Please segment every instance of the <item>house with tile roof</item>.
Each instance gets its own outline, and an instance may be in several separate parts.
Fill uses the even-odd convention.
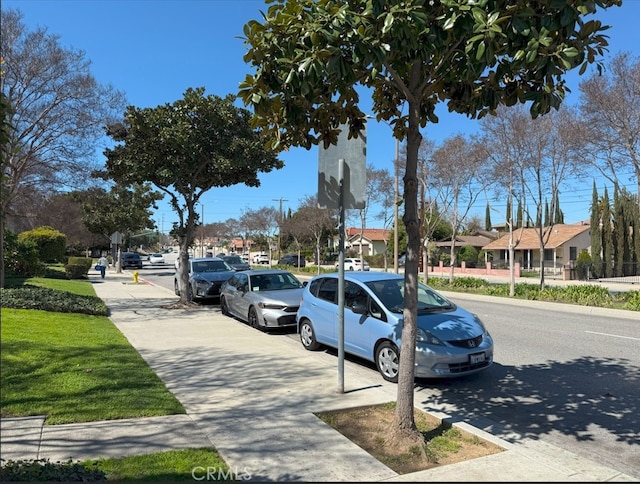
[[[496,231],[477,231],[470,235],[457,235],[454,240],[450,237],[437,241],[435,244],[441,252],[450,253],[451,246],[453,242],[456,252],[464,246],[472,246],[479,252],[488,244],[499,237],[501,235]]]
[[[389,242],[392,235],[392,230],[382,229],[364,229],[352,227],[346,229],[345,249],[355,253],[360,254],[360,247],[362,247],[362,255],[366,256],[384,253],[386,249],[386,245],[385,241]],[[337,246],[337,241],[335,245]]]
[[[544,255],[545,268],[552,268],[557,271],[576,260],[579,254],[584,250],[590,251],[590,225],[584,222],[576,224],[558,224],[543,229],[545,244]],[[513,240],[515,245],[514,258],[515,262],[519,262],[523,270],[537,270],[540,265],[540,244],[539,229],[530,228],[515,229],[513,233]],[[509,234],[508,233],[482,247],[493,255],[493,263],[508,261]]]

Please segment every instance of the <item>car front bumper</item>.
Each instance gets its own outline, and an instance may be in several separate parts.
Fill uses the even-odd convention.
[[[423,344],[418,344],[416,348],[415,377],[422,378],[448,378],[471,375],[482,371],[490,367],[493,362],[493,341],[490,335],[486,334],[481,344],[472,349],[447,346],[442,347]]]

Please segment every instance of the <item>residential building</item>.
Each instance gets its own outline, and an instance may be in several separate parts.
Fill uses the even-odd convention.
[[[585,250],[590,251],[590,225],[584,222],[576,224],[559,224],[543,229],[545,245],[544,256],[545,268],[557,272],[565,265],[570,266],[577,258],[581,251]],[[537,270],[540,266],[540,229],[530,228],[513,230],[513,241],[515,245],[514,260],[520,263],[522,270]],[[507,263],[510,237],[508,233],[498,239],[487,244],[482,248],[492,254],[494,267],[501,262]]]

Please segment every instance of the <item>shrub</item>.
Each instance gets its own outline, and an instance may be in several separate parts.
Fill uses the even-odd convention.
[[[462,288],[477,288],[484,287],[489,285],[487,281],[483,279],[472,277],[456,277],[450,285],[451,287]]]
[[[53,481],[64,482],[94,482],[106,480],[106,473],[95,467],[98,463],[93,463],[91,466],[72,461],[51,463],[48,459],[22,460],[15,461],[11,460],[5,462],[2,458],[3,463],[0,469],[0,481],[5,482],[49,482]]]
[[[612,298],[607,288],[594,285],[584,284],[586,285],[581,285],[567,286],[562,293],[562,300],[568,302],[589,306],[608,307],[612,306]]]
[[[628,291],[624,296],[625,303],[624,304],[624,308],[634,311],[640,311],[640,291]]]
[[[3,255],[5,268],[7,275],[12,275],[24,277],[29,277],[39,275],[43,272],[43,265],[40,261],[36,244],[31,241],[23,241],[12,231],[6,229],[4,233],[4,248]]]
[[[88,271],[84,265],[67,264],[65,267],[65,271],[67,278],[72,279],[82,279],[87,277]]]
[[[21,287],[15,288],[0,288],[0,296],[2,300],[2,306],[5,308],[24,309],[31,309],[67,313],[76,313],[105,316],[108,315],[108,309],[104,302],[99,298],[95,296],[84,296],[42,287],[35,286],[27,284]]]
[[[65,266],[65,271],[69,279],[77,279],[86,278],[90,269],[93,265],[93,259],[85,257],[69,257],[68,262]]]
[[[18,235],[18,239],[22,242],[32,242],[37,248],[40,260],[50,263],[53,262],[61,262],[65,260],[65,255],[67,238],[64,234],[53,228],[48,226],[44,226],[32,230],[23,232]]]
[[[466,266],[471,268],[476,266],[478,259],[478,252],[476,248],[470,245],[466,245],[461,248],[458,252],[456,257],[459,262],[464,261]]]
[[[579,255],[575,263],[575,267],[577,278],[580,280],[588,280],[589,273],[592,263],[592,259],[590,254],[586,250],[582,250]]]

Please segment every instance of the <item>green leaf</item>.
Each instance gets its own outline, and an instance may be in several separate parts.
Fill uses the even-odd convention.
[[[388,13],[385,18],[385,19],[382,31],[383,33],[387,33],[390,29],[392,26],[394,19],[394,18],[392,13]]]
[[[482,59],[485,52],[485,42],[481,42],[478,44],[478,48],[476,54],[476,60],[480,60]]]
[[[457,13],[453,13],[445,22],[443,26],[443,28],[445,31],[453,28],[458,17]]]
[[[579,54],[578,50],[574,47],[567,47],[569,48],[565,48],[562,52],[566,57],[575,57],[579,55]]]

